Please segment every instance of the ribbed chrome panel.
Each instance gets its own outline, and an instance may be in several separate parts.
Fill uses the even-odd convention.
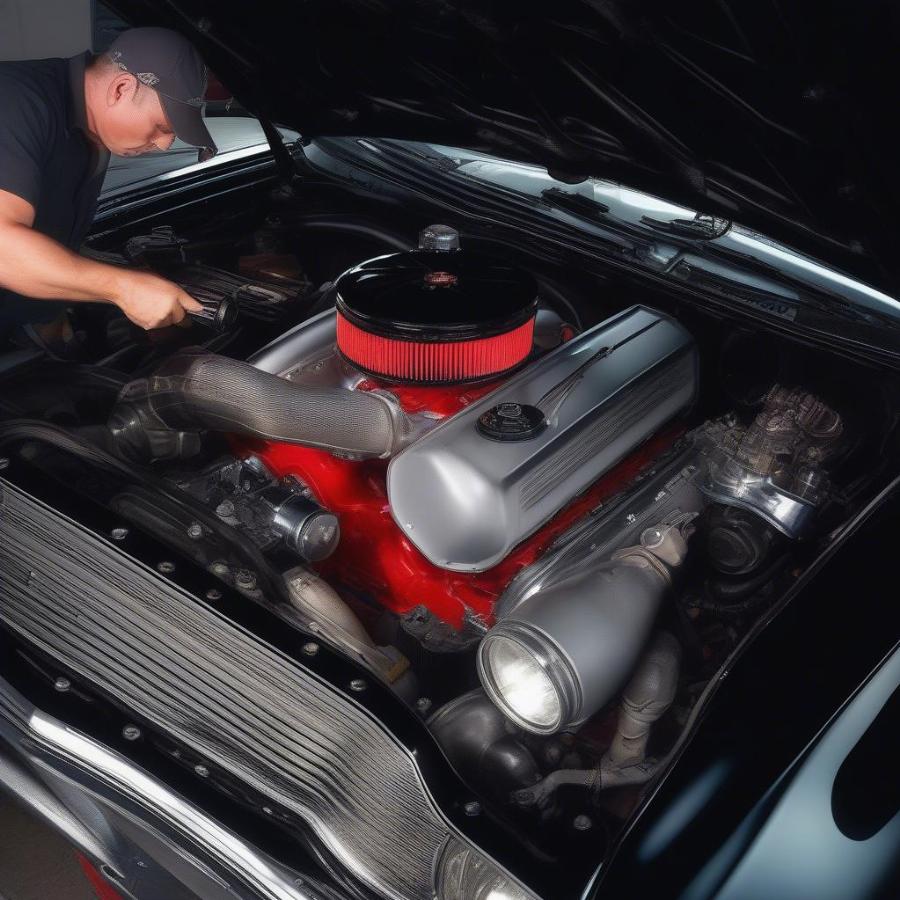
[[[662,366],[639,386],[625,392],[621,400],[601,415],[579,439],[564,447],[536,469],[521,487],[520,498],[523,509],[528,509],[541,501],[592,457],[601,452],[617,437],[635,426],[668,398],[674,384],[690,383],[695,365],[694,357],[686,353]]]
[[[103,540],[13,486],[0,480],[0,618],[10,627],[196,751],[302,817],[345,865],[387,897],[432,898],[431,870],[436,851],[451,830],[431,798],[410,755],[366,711],[262,641]]]

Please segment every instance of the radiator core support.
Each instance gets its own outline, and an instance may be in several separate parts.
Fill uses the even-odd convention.
[[[83,527],[5,479],[0,479],[0,619],[4,626],[137,716],[301,819],[337,860],[381,896],[406,900],[432,900],[434,863],[441,846],[452,836],[465,841],[440,810],[424,782],[413,755],[370,712],[311,671],[104,538]]]

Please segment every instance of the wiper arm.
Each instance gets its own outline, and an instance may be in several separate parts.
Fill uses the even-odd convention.
[[[701,213],[697,213],[692,219],[680,219],[660,220],[647,216],[641,216],[641,223],[657,231],[676,237],[682,237],[692,239],[711,240],[724,236],[732,226],[732,222],[727,219]]]
[[[470,160],[463,158],[458,160],[430,148],[426,149],[427,145],[418,145],[411,142],[385,140],[379,142],[388,146],[397,147],[405,153],[446,172],[455,171]]]
[[[731,228],[732,222],[726,219],[698,213],[693,219],[678,218],[663,220],[644,215],[640,219],[640,225],[674,238],[685,238],[693,240],[710,240],[721,237]],[[579,193],[572,193],[553,186],[541,192],[541,197],[544,202],[553,207],[588,219],[606,217],[610,212],[610,207],[602,202]],[[637,226],[624,223],[617,223],[617,227],[624,228],[633,234],[639,233]]]

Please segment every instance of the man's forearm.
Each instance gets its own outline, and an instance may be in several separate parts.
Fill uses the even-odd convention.
[[[27,297],[39,299],[83,301],[104,301],[115,302],[119,292],[122,270],[114,266],[88,259],[69,250],[50,238],[25,225],[11,224],[0,226],[0,286]]]

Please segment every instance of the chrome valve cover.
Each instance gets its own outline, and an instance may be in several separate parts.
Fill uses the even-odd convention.
[[[499,563],[510,550],[667,422],[693,402],[697,381],[697,353],[691,336],[680,324],[656,311],[637,305],[603,322],[531,364],[496,390],[435,428],[392,459],[388,472],[388,493],[392,514],[411,542],[435,565],[458,572],[481,572]]]

